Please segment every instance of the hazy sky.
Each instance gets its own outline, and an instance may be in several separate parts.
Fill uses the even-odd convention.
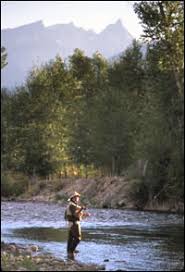
[[[127,29],[133,37],[138,38],[142,32],[142,28],[140,24],[136,14],[134,13],[133,6],[134,1],[1,1],[1,28],[12,28],[37,21],[42,20],[45,26],[73,22],[76,26],[81,27],[85,29],[91,29],[98,33],[102,31],[107,25],[114,23],[120,18],[122,22]]]

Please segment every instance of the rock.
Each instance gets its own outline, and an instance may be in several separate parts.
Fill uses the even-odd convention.
[[[26,255],[27,260],[28,259],[31,259],[31,256],[30,255]]]
[[[22,261],[23,260],[23,256],[21,256],[17,257],[18,262],[19,261]]]
[[[105,270],[105,266],[103,265],[101,265],[96,267],[98,268],[96,269],[101,270]]]
[[[4,250],[1,254],[3,255],[1,256],[7,256],[7,254]]]
[[[26,268],[24,267],[19,267],[19,270],[17,271],[30,271]]]
[[[54,265],[60,265],[60,262],[57,260],[55,260],[51,263]]]
[[[125,207],[126,205],[124,201],[125,200],[120,200],[117,204],[118,207]]]
[[[35,245],[32,245],[31,247],[30,245],[30,249],[35,252],[37,252],[39,249],[39,247]]]
[[[37,257],[35,260],[35,261],[37,264],[43,262],[43,260],[42,259]]]
[[[14,258],[13,254],[11,254],[9,255],[10,261],[14,261],[15,260],[15,256]]]
[[[11,252],[16,252],[16,246],[12,244],[13,245],[9,245],[8,248]]]
[[[32,251],[30,249],[26,249],[23,253],[23,255],[32,255]]]
[[[106,209],[111,208],[111,206],[109,202],[105,202],[102,204],[102,208]]]
[[[28,271],[28,268],[26,268],[26,262],[28,261],[34,265],[34,267],[37,267],[38,271],[96,271],[105,270],[105,266],[99,266],[95,264],[87,264],[81,263],[77,261],[65,261],[60,259],[56,259],[55,257],[50,254],[46,254],[34,256],[31,255],[32,251],[38,250],[38,246],[34,245],[28,245],[22,249],[21,246],[9,244],[3,244],[3,251],[1,247],[1,257],[5,256],[8,265],[7,269],[9,269],[9,271]],[[12,249],[18,251],[18,249],[21,253],[21,254],[17,256],[12,251]]]

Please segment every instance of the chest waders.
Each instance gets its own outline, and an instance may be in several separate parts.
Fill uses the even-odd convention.
[[[75,203],[70,203],[66,210],[66,217],[68,221],[68,228],[69,226],[68,233],[67,250],[68,254],[69,254],[73,255],[77,246],[81,240],[81,233],[80,218],[75,215],[75,211],[80,208],[78,207],[80,206],[73,204]]]
[[[70,253],[74,253],[77,246],[81,240],[81,229],[80,222],[78,221],[74,221],[76,222],[69,222],[68,239],[67,248],[67,252]]]

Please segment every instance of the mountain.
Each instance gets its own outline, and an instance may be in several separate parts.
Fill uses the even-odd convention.
[[[41,21],[22,26],[12,29],[7,29],[1,30],[1,45],[6,48],[8,55],[8,64],[1,72],[1,78],[2,86],[8,87],[10,88],[23,83],[28,73],[35,65],[37,66],[48,61],[53,58],[58,54],[62,56],[64,59],[73,54],[74,48],[79,48],[83,50],[86,55],[90,56],[97,51],[107,58],[114,56],[125,50],[132,42],[133,38],[122,24],[120,19],[114,24],[109,24],[104,30],[98,34],[90,30],[84,30],[83,28],[77,27],[72,23],[66,24],[59,24],[47,27],[45,27]]]

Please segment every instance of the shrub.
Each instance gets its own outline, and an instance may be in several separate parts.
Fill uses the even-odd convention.
[[[58,192],[55,196],[55,200],[58,201],[63,201],[67,202],[68,197],[65,193],[61,192]]]
[[[135,202],[136,202],[138,207],[143,207],[146,203],[148,200],[148,190],[146,185],[144,179],[140,178],[142,179],[135,179],[131,181],[130,182],[130,188],[128,193],[130,198]]]
[[[40,190],[42,190],[47,187],[45,186],[47,185],[45,180],[41,180],[38,185]]]
[[[18,196],[24,193],[28,187],[28,178],[24,175],[20,173],[17,173],[5,172],[1,174],[1,195],[5,197],[16,196]]]
[[[64,185],[62,179],[56,179],[52,181],[52,186],[54,191],[59,191],[63,189]]]

